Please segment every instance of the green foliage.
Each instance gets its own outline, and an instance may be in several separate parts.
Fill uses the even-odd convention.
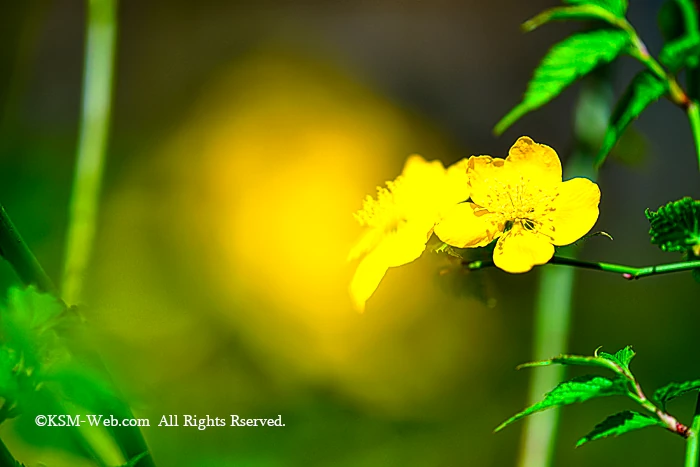
[[[610,436],[618,436],[622,434],[649,426],[663,426],[662,422],[655,418],[632,411],[625,411],[610,416],[599,424],[595,426],[593,430],[577,442],[576,448],[590,441],[592,441]]]
[[[671,202],[661,207],[655,212],[647,209],[645,213],[651,225],[650,231],[651,243],[658,245],[663,251],[682,252],[693,251],[697,256],[697,251],[700,251],[700,202],[689,197]]]
[[[595,162],[596,166],[600,166],[604,161],[629,124],[643,112],[647,106],[654,102],[664,95],[667,91],[667,84],[648,71],[643,71],[634,78],[613,111],[602,145]]]
[[[605,29],[576,34],[558,43],[549,51],[535,71],[533,77],[529,83],[522,102],[514,108],[498,122],[494,130],[496,134],[501,134],[516,121],[526,114],[542,106],[558,95],[569,85],[579,78],[589,73],[598,65],[610,62],[626,49],[630,40],[628,33],[617,30]]]
[[[629,3],[625,0],[564,0],[564,3],[575,5],[583,5],[598,6],[608,11],[621,18],[625,18],[626,11]]]
[[[675,72],[687,66],[694,67],[698,66],[700,51],[700,36],[695,35],[680,38],[665,44],[659,55],[659,61],[671,71]]]
[[[497,427],[494,431],[499,431],[514,422],[533,413],[555,407],[573,404],[583,402],[595,398],[614,395],[624,395],[627,393],[626,382],[618,377],[612,379],[606,377],[591,375],[586,375],[561,383],[554,389],[545,395],[544,399],[510,418]]]
[[[621,367],[625,372],[629,372],[629,364],[636,354],[630,345],[626,347],[613,354],[603,352],[599,352],[597,355],[600,357],[610,361]]]
[[[617,18],[604,8],[594,5],[579,5],[581,6],[557,7],[546,10],[522,24],[522,29],[526,32],[530,32],[544,24],[553,21],[578,20],[601,21],[614,25]]]
[[[605,368],[611,370],[620,375],[625,376],[629,375],[629,363],[635,355],[635,353],[630,345],[612,355],[604,352],[596,352],[594,356],[562,355],[545,360],[527,363],[519,365],[517,369],[531,367],[546,366],[554,364],[558,364],[574,366],[584,366]]]
[[[653,397],[656,402],[665,410],[666,404],[670,401],[687,393],[695,391],[700,391],[700,380],[693,381],[687,381],[679,383],[670,383],[656,390]]]

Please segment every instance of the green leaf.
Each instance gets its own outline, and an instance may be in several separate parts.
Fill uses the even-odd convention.
[[[546,394],[543,400],[515,415],[504,422],[495,429],[496,432],[518,420],[534,413],[554,407],[562,406],[586,401],[594,398],[615,395],[627,395],[626,382],[620,378],[612,379],[600,376],[586,375],[561,383],[554,389],[550,392]]]
[[[554,364],[558,364],[574,366],[585,366],[605,368],[613,371],[616,373],[624,376],[625,372],[619,362],[613,360],[596,354],[595,356],[561,355],[546,360],[526,363],[518,366],[517,369],[534,367],[547,366]]]
[[[615,26],[616,17],[604,8],[594,5],[580,5],[582,6],[557,7],[546,10],[522,24],[522,29],[526,32],[530,32],[544,24],[553,21],[576,20],[597,20],[606,22]]]
[[[659,58],[661,63],[673,72],[675,72],[687,66],[694,67],[698,66],[698,62],[700,53],[700,36],[694,35],[683,37],[672,41],[665,44],[660,53]]]
[[[608,155],[627,127],[648,105],[657,100],[666,93],[667,87],[665,83],[648,71],[643,71],[634,78],[618,103],[611,116],[609,124],[603,142],[602,146],[596,158],[595,164],[598,168],[604,162]]]
[[[598,6],[612,13],[621,18],[624,18],[627,10],[628,4],[627,0],[564,0],[564,3],[575,5],[583,5]]]
[[[636,354],[630,345],[613,354],[603,352],[599,352],[598,356],[607,360],[611,361],[627,371],[629,371],[629,364]]]
[[[618,56],[628,45],[630,40],[628,34],[622,31],[605,29],[576,34],[564,40],[553,46],[536,69],[533,77],[530,81],[522,101],[497,123],[494,129],[496,134],[501,134],[516,121],[526,114],[542,106],[558,95],[569,85],[579,78],[587,74],[600,64],[608,63]]]
[[[683,395],[693,391],[700,391],[700,380],[696,380],[694,381],[687,381],[679,383],[670,383],[656,390],[653,397],[662,407],[664,411],[667,403],[672,400]]]
[[[700,202],[689,197],[671,202],[661,207],[655,212],[646,209],[645,214],[651,225],[650,233],[651,243],[659,246],[663,251],[676,252],[686,252],[690,250],[697,256],[700,251]]]
[[[604,438],[610,436],[618,436],[622,434],[649,426],[658,425],[663,426],[663,423],[658,419],[632,411],[625,411],[610,416],[598,425],[588,434],[577,442],[576,448],[588,442]]]

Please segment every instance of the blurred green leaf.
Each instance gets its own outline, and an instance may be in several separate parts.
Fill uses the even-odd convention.
[[[608,157],[613,158],[621,164],[630,167],[638,167],[644,165],[648,160],[649,147],[650,145],[647,136],[632,126],[628,126],[628,128],[624,131],[611,151]]]
[[[583,5],[598,6],[612,13],[621,18],[624,18],[627,10],[628,4],[627,0],[564,0],[564,3],[575,5]]]
[[[646,209],[645,214],[651,225],[650,234],[652,244],[656,244],[664,251],[684,251],[692,250],[696,256],[700,250],[700,202],[689,197],[671,202],[661,207],[655,212]]]
[[[497,427],[495,431],[499,431],[512,423],[536,412],[555,407],[573,404],[583,402],[595,398],[614,395],[627,395],[626,381],[618,377],[611,379],[606,377],[590,375],[586,375],[561,383],[554,389],[545,395],[544,399],[510,418]]]
[[[694,381],[687,381],[679,383],[672,382],[656,390],[654,394],[653,399],[661,405],[664,411],[668,402],[676,398],[693,391],[700,391],[700,380],[696,380]]]
[[[522,29],[526,32],[530,32],[544,24],[553,21],[575,20],[604,21],[614,26],[616,17],[610,14],[608,10],[596,5],[580,5],[582,6],[557,7],[546,10],[522,24]]]
[[[683,16],[677,0],[667,0],[661,7],[657,16],[657,22],[663,38],[665,42],[669,42],[679,38],[685,34]]]
[[[613,362],[618,365],[625,370],[629,372],[629,364],[636,354],[630,345],[626,347],[613,354],[603,352],[599,352],[598,356]]]
[[[622,31],[605,29],[576,34],[560,42],[552,47],[535,71],[533,77],[530,81],[522,101],[497,123],[494,130],[496,134],[501,134],[516,121],[526,114],[542,106],[558,95],[569,85],[579,78],[589,73],[598,65],[610,62],[622,52],[629,43],[629,37],[627,33]]]
[[[625,411],[610,416],[599,424],[595,426],[593,430],[577,442],[576,448],[588,442],[604,438],[610,436],[618,436],[622,434],[649,426],[658,425],[663,426],[662,422],[655,418],[632,411]]]
[[[660,53],[659,58],[660,62],[670,70],[675,73],[682,68],[689,66],[694,67],[698,65],[698,58],[700,54],[700,36],[694,35],[680,38],[672,41],[665,44]]]
[[[596,158],[595,164],[600,167],[614,146],[626,128],[648,105],[657,100],[666,93],[667,88],[665,83],[648,71],[643,71],[634,78],[618,103],[611,116],[609,125],[604,138],[602,146]]]

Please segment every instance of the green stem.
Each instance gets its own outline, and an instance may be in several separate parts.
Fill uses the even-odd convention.
[[[97,218],[97,210],[103,175],[105,154],[110,118],[110,110],[114,55],[117,26],[117,0],[88,0],[87,37],[83,83],[83,104],[77,161],[69,211],[69,224],[65,248],[65,262],[62,281],[62,297],[69,304],[74,304],[80,300],[83,286],[83,278],[91,256]]]
[[[533,342],[533,356],[537,360],[561,353],[566,349],[569,332],[574,278],[574,270],[565,268],[552,268],[543,270],[540,278],[535,307],[535,318]],[[528,417],[525,422],[519,462],[520,467],[552,466],[559,415],[559,410],[550,410],[540,414],[536,417]],[[546,393],[564,379],[565,366],[555,366],[546,371],[533,373],[528,392],[529,405],[536,403]]]
[[[542,269],[535,304],[533,346],[533,358],[541,360],[564,352],[567,347],[573,304],[573,293],[575,281],[575,269],[558,267]],[[575,148],[565,168],[565,176],[586,176],[594,180],[596,174],[593,168],[593,159],[602,140],[609,119],[612,94],[607,68],[602,68],[584,80],[574,114]],[[518,465],[522,467],[548,467],[553,465],[559,418],[559,409],[553,409],[526,419]],[[531,376],[528,393],[529,402],[533,404],[565,378],[565,366],[558,366],[545,371],[535,373]],[[569,249],[571,254],[576,254],[576,246]]]
[[[11,265],[23,283],[36,285],[38,289],[44,292],[55,292],[56,288],[51,280],[45,272],[36,258],[26,244],[7,213],[4,208],[0,204],[0,253]]]
[[[693,422],[692,423],[690,435],[687,442],[687,447],[685,463],[685,467],[698,467],[700,455],[700,393],[698,397],[695,410]]]
[[[698,109],[698,103],[694,101],[691,101],[687,108],[687,114],[690,124],[693,137],[695,144],[699,167],[700,167],[700,113]]]
[[[555,264],[587,269],[591,269],[620,274],[626,279],[631,280],[638,279],[644,277],[692,270],[700,268],[700,260],[678,262],[638,268],[630,266],[600,262],[589,262],[555,255],[547,264]],[[470,270],[477,270],[495,266],[492,260],[486,260],[484,261],[474,261],[464,265]]]
[[[88,0],[87,37],[83,81],[83,103],[79,143],[72,194],[69,209],[69,222],[65,250],[65,259],[62,283],[62,297],[69,304],[75,304],[82,299],[83,279],[91,257],[97,222],[98,206],[103,176],[109,127],[116,38],[117,34],[117,0]],[[127,460],[139,457],[138,465],[146,467],[154,464],[140,430],[135,427],[115,427],[110,430],[119,444],[120,449]],[[119,401],[114,401],[114,414],[123,418],[134,418],[129,407]],[[97,362],[103,367],[100,358]]]

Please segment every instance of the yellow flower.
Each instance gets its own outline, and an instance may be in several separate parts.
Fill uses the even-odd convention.
[[[358,266],[349,288],[354,305],[359,311],[363,311],[366,302],[376,289],[389,268],[407,264],[421,256],[435,225],[446,211],[469,198],[469,191],[467,175],[467,160],[463,159],[446,169],[440,161],[428,162],[420,156],[412,155],[406,162],[401,175],[395,180],[387,183],[387,188],[378,187],[377,199],[367,196],[362,209],[355,216],[359,223],[368,228],[349,254],[348,261],[364,256]]]
[[[571,244],[587,233],[594,226],[599,214],[600,190],[596,184],[587,179],[577,177],[562,183],[562,170],[559,158],[554,150],[527,137],[521,137],[514,143],[506,160],[487,156],[472,156],[467,164],[471,195],[471,201],[454,206],[435,228],[436,235],[447,244],[462,248],[484,246],[499,238],[492,257],[495,265],[505,271],[513,273],[528,272],[533,266],[548,262],[554,254],[554,245],[559,246]]]

